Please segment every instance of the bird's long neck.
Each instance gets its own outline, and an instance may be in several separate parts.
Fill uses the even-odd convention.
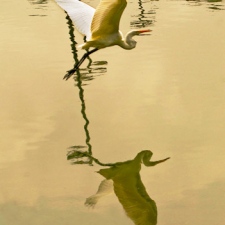
[[[122,39],[119,45],[121,45],[119,46],[125,49],[128,50],[135,48],[136,44],[136,42],[131,38],[134,36],[133,31],[131,31],[127,33],[124,39]]]
[[[141,162],[139,163],[143,162],[144,165],[148,167],[150,166],[154,166],[160,163],[164,162],[169,159],[169,157],[162,160],[154,161],[150,161],[151,158],[153,154],[150,150],[144,150],[140,152],[140,154],[139,152],[135,158],[135,160]]]
[[[135,160],[135,161],[139,161],[137,162],[142,163],[143,161],[143,159],[146,154],[147,153],[151,154],[151,151],[147,150],[144,150],[140,152],[136,155]],[[150,157],[147,159],[150,160]]]
[[[124,48],[122,49],[130,50],[134,48],[134,47],[130,45],[124,40],[123,40],[120,45],[120,47]]]

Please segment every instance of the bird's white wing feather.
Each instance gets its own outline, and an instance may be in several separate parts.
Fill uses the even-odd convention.
[[[95,195],[93,195],[87,198],[85,204],[85,205],[90,207],[94,207],[100,198],[110,194],[113,193],[113,182],[112,180],[108,180],[106,179],[102,181],[99,186],[98,190]]]
[[[66,11],[69,16],[73,22],[74,25],[77,30],[82,34],[88,38],[86,39],[90,39],[91,33],[91,25],[95,10],[94,8],[80,1],[76,0],[55,0],[58,5],[65,11]]]
[[[120,19],[125,8],[127,4],[126,0],[101,0],[100,4],[97,6],[91,26],[92,35],[92,39],[98,38],[99,36],[108,35],[118,32]]]

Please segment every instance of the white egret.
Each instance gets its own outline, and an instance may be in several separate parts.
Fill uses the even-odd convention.
[[[122,33],[119,29],[119,23],[123,12],[127,4],[127,0],[101,0],[96,10],[90,6],[80,1],[76,0],[55,0],[61,8],[65,10],[73,22],[76,29],[82,34],[86,37],[87,42],[81,45],[82,49],[88,50],[87,51],[73,69],[69,71],[64,77],[65,80],[67,80],[72,76],[87,57],[98,50],[103,48],[112,46],[117,45],[125,49],[129,50],[135,48],[136,42],[132,37],[139,34],[152,31],[149,29],[133,30],[127,33],[125,37],[123,37]],[[89,48],[94,48],[89,52]]]
[[[137,154],[137,155],[134,159],[125,162],[121,162],[113,164],[103,164],[111,167],[106,169],[101,169],[98,173],[107,178],[101,182],[98,190],[96,194],[91,196],[86,199],[85,205],[93,207],[101,197],[110,194],[113,189],[119,201],[123,207],[128,217],[133,221],[135,225],[157,225],[157,207],[155,201],[151,199],[146,190],[144,185],[141,180],[140,172],[142,162],[146,167],[154,166],[165,161],[169,159],[169,158],[157,161],[150,161],[153,154],[150,150],[144,150]],[[96,158],[91,157],[96,163],[100,162],[95,159]]]

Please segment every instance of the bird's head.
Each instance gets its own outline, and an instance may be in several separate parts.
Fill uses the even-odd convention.
[[[155,161],[150,161],[151,158],[153,154],[150,150],[144,150],[140,152],[139,152],[135,158],[135,160],[139,161],[139,162],[144,164],[146,166],[154,166],[160,163],[164,162],[169,159],[171,158],[169,157],[161,160]]]
[[[143,29],[139,30],[133,30],[127,33],[126,38],[125,37],[126,42],[131,48],[131,49],[136,47],[136,43],[138,43],[133,39],[132,38],[133,36],[137,36],[144,33],[148,32],[152,32],[151,31],[150,29]]]

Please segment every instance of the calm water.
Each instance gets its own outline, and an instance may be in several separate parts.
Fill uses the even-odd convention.
[[[225,168],[224,164],[225,150],[225,103],[225,1],[129,1],[121,22],[121,30],[125,33],[132,28],[150,27],[152,34],[134,38],[139,42],[133,51],[126,51],[118,47],[114,47],[99,51],[91,57],[92,63],[87,60],[81,67],[80,76],[66,81],[62,80],[65,72],[73,67],[76,57],[71,40],[74,40],[64,12],[51,0],[39,1],[31,0],[17,1],[2,0],[0,10],[0,64],[1,72],[0,95],[1,148],[0,167],[0,225],[7,225],[74,225],[95,225],[134,224],[126,215],[115,194],[104,196],[93,209],[84,206],[85,199],[95,193],[103,177],[95,172],[103,168],[93,162],[93,166],[72,164],[75,161],[67,160],[67,152],[72,149],[92,152],[94,157],[105,163],[122,162],[133,158],[142,150],[151,150],[153,154],[152,161],[172,157],[168,161],[151,168],[142,166],[141,179],[150,197],[155,200],[158,210],[158,225],[223,225],[225,220],[224,212],[225,204]],[[75,31],[75,41],[82,44],[82,37]],[[98,0],[90,0],[89,4],[96,7]],[[83,51],[78,49],[78,58],[82,57]]]

